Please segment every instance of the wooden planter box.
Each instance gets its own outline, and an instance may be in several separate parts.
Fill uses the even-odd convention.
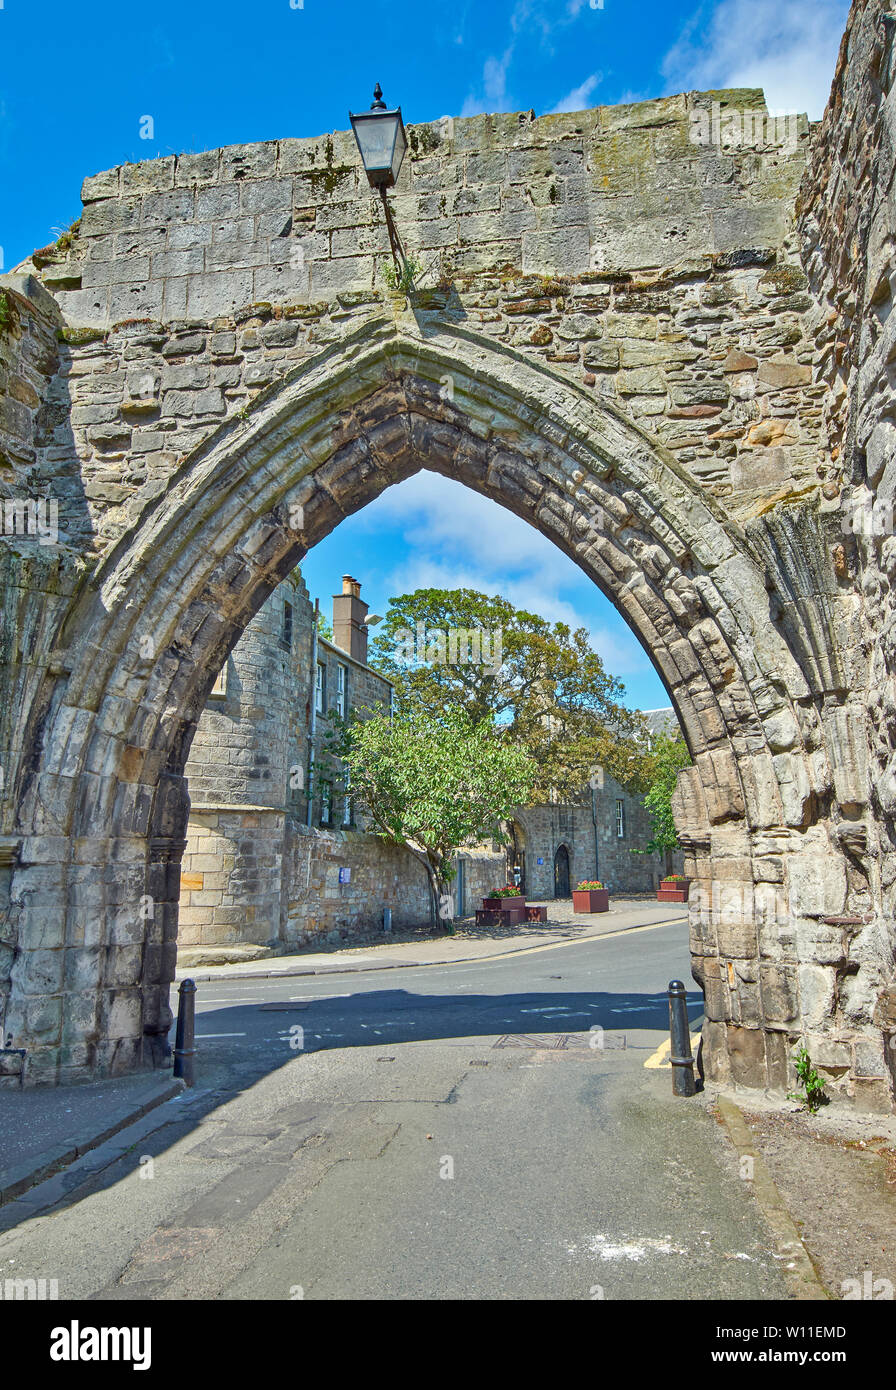
[[[609,908],[609,889],[592,890],[572,890],[573,904],[575,913],[590,913],[607,912]]]
[[[680,880],[676,882],[662,880],[657,892],[657,901],[664,902],[686,903],[688,899],[690,880]]]
[[[494,898],[490,897],[483,898],[483,911],[494,912],[513,909],[525,908],[525,894]]]
[[[526,907],[495,910],[487,909],[477,910],[475,916],[476,926],[501,926],[505,927],[516,926],[528,920]]]

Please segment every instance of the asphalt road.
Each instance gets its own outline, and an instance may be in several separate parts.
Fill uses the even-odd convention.
[[[93,1152],[64,1174],[65,1198],[43,1214],[39,1188],[3,1212],[16,1225],[0,1237],[0,1273],[58,1279],[60,1298],[189,1299],[776,1299],[786,1296],[778,1261],[731,1149],[701,1098],[674,1099],[669,1070],[646,1065],[669,1035],[665,986],[676,976],[689,981],[686,926],[673,925],[468,964],[199,985],[197,1016],[197,1087],[134,1126],[129,1153]],[[701,995],[693,993],[691,1015],[699,1015]]]

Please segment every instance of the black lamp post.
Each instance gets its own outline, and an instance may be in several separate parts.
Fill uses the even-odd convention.
[[[400,107],[389,110],[383,100],[381,86],[377,83],[374,92],[374,101],[369,111],[349,116],[370,186],[381,194],[393,258],[400,275],[407,275],[407,261],[386,197],[386,189],[395,185],[407,146],[407,139]]]

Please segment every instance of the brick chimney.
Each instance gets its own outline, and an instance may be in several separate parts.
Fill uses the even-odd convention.
[[[344,575],[342,579],[342,593],[333,596],[333,629],[335,645],[363,664],[367,664],[368,629],[361,626],[367,616],[368,604],[360,599],[361,583],[349,575]]]

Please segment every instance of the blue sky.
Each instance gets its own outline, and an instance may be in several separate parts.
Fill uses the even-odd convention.
[[[121,0],[0,0],[0,270],[7,270],[55,237],[79,215],[82,177],[126,161],[285,136],[312,136],[347,127],[347,110],[366,108],[375,81],[411,122],[501,110],[569,110],[722,85],[764,85],[770,109],[821,115],[829,90],[849,0],[585,0],[460,0],[442,5],[413,0],[151,0],[137,4]],[[631,702],[649,708],[667,701],[649,662],[614,610],[575,567],[515,517],[445,480],[419,474],[340,527],[307,559],[305,574],[326,608],[346,568],[362,580],[375,610],[382,613],[388,596],[426,583],[469,584],[588,627],[609,668],[626,682]],[[152,116],[154,140],[140,139],[141,121]]]

